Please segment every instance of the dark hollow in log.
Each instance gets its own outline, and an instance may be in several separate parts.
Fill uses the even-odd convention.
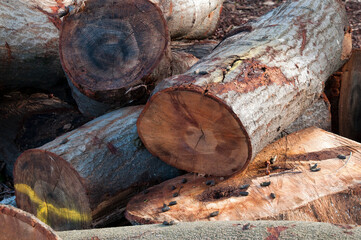
[[[0,237],[3,240],[61,240],[53,230],[48,226],[32,215],[28,213],[14,207],[7,205],[0,205]]]
[[[361,142],[361,79],[361,50],[354,50],[350,59],[348,63],[342,68],[341,79],[341,88],[339,104],[339,129],[340,135],[344,136],[357,141]]]
[[[284,129],[296,119],[322,93],[324,81],[343,64],[345,53],[341,43],[350,40],[348,36],[346,13],[342,2],[335,0],[326,0],[320,1],[302,0],[300,1],[289,1],[265,15],[251,25],[249,32],[242,32],[226,39],[209,55],[201,60],[186,73],[166,79],[159,83],[137,122],[139,136],[149,151],[167,163],[181,169],[191,172],[205,173],[219,176],[232,174],[238,171],[243,171],[254,157]]]
[[[66,17],[63,23],[60,36],[60,57],[63,68],[71,82],[85,95],[98,101],[108,103],[120,102],[125,103],[141,98],[144,94],[144,90],[153,83],[153,79],[147,77],[160,62],[167,49],[169,36],[167,26],[160,9],[148,0],[123,1],[99,0],[87,1],[85,7],[79,12]]]
[[[151,185],[179,175],[180,171],[166,164],[149,153],[144,147],[138,137],[135,122],[144,106],[136,106],[121,109],[102,116],[71,132],[65,134],[51,142],[39,148],[25,151],[17,160],[14,169],[14,182],[17,204],[20,208],[33,214],[56,230],[64,230],[84,228],[99,225],[103,226],[121,215],[114,213],[122,210],[131,196]]]
[[[281,220],[330,222],[336,224],[353,224],[360,225],[361,173],[361,144],[317,128],[309,128],[289,135],[269,145],[260,152],[246,171],[225,178],[195,175],[190,173],[167,181],[148,189],[149,193],[146,195],[138,194],[128,203],[126,213],[127,219],[135,224],[161,223],[165,221],[185,222],[227,220]],[[164,203],[168,204],[172,201],[177,201],[176,205],[170,206],[170,210],[165,212],[160,211]],[[340,154],[347,156],[345,160],[338,158]],[[218,211],[218,216],[210,217],[210,214]]]
[[[54,139],[62,134],[82,125],[90,119],[83,116],[75,108],[56,97],[49,94],[40,93],[28,94],[17,92],[11,92],[1,97],[0,104],[0,161],[6,163],[6,174],[12,178],[14,164],[18,156],[24,151],[28,149],[38,147]]]

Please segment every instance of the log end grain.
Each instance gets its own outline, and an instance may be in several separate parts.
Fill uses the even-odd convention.
[[[81,228],[89,228],[91,221],[91,215],[88,197],[80,177],[78,173],[71,167],[69,163],[64,160],[60,157],[50,152],[39,149],[25,151],[17,160],[14,169],[14,184],[16,192],[16,202],[23,210],[33,213],[38,218],[45,223],[52,226],[56,230],[61,230]]]
[[[70,80],[81,92],[89,97],[102,102],[126,102],[134,99],[141,98],[145,93],[147,85],[151,83],[151,79],[146,78],[158,64],[168,46],[168,30],[163,15],[158,7],[146,0],[126,1],[103,1],[88,1],[82,12],[65,17],[60,36],[60,56],[63,68]]]
[[[189,89],[183,88],[173,89],[160,92],[153,96],[140,116],[137,123],[139,136],[149,151],[167,163],[178,168],[191,172],[205,173],[218,176],[230,175],[245,168],[249,163],[251,156],[251,146],[248,136],[241,123],[232,110],[215,97],[190,87]]]

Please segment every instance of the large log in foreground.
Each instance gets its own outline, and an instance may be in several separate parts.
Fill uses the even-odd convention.
[[[61,80],[64,80],[64,75],[61,66],[58,53],[58,30],[56,26],[60,25],[61,21],[52,15],[64,9],[64,5],[72,1],[68,0],[61,1],[51,0],[46,1],[30,0],[18,0],[15,5],[13,1],[0,1],[0,64],[0,91],[6,91],[13,89],[27,87],[41,88],[45,89],[54,85]]]
[[[56,230],[64,230],[86,228],[93,226],[105,225],[122,217],[126,203],[133,194],[151,185],[179,175],[180,171],[166,164],[149,153],[144,147],[138,137],[135,122],[144,106],[138,106],[121,109],[107,114],[94,120],[71,132],[65,134],[51,142],[39,148],[25,151],[17,160],[14,169],[14,182],[17,206],[33,214]]]
[[[249,26],[248,33],[242,32],[226,39],[208,56],[204,58],[184,74],[166,79],[157,85],[154,96],[148,102],[137,123],[139,135],[148,150],[170,165],[192,172],[205,173],[215,175],[228,175],[244,170],[252,159],[285,128],[291,123],[322,93],[324,81],[343,64],[348,52],[343,52],[346,48],[341,48],[351,40],[347,31],[347,21],[344,6],[341,1],[333,0],[314,1],[308,0],[289,1],[260,18],[257,22]]]
[[[136,196],[127,205],[126,218],[134,223],[160,223],[164,221],[182,221],[186,222],[199,221],[230,220],[278,220],[319,221],[340,224],[361,224],[360,211],[361,189],[361,144],[317,128],[310,128],[287,136],[268,146],[258,155],[249,167],[246,173],[238,173],[228,178],[195,176],[195,174],[187,174],[168,181],[148,189],[150,193]],[[266,168],[266,162],[275,156],[277,156],[273,164]],[[163,204],[169,204],[169,210],[162,212]],[[345,155],[347,159],[339,159],[337,155]],[[172,201],[176,201],[175,205],[170,206]],[[318,165],[311,169],[314,164]]]
[[[2,240],[61,240],[53,230],[48,226],[32,215],[28,213],[14,207],[7,205],[0,205],[0,235]]]

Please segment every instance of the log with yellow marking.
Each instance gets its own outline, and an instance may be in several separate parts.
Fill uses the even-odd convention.
[[[115,222],[122,218],[126,204],[130,197],[149,186],[179,175],[180,171],[164,163],[149,153],[141,143],[138,137],[135,123],[143,107],[137,106],[122,109],[109,113],[92,121],[73,131],[66,134],[39,148],[26,151],[18,158],[14,168],[14,180],[17,205],[22,209],[33,214],[56,230],[65,230],[104,226]]]

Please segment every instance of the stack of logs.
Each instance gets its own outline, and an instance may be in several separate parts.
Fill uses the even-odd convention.
[[[351,38],[343,3],[337,0],[303,1],[289,1],[254,22],[240,28],[218,44],[210,43],[197,55],[201,60],[189,53],[177,51],[185,46],[169,40],[190,39],[202,39],[211,35],[216,28],[224,0],[178,1],[137,0],[127,1],[93,0],[59,1],[19,0],[18,6],[5,2],[0,4],[0,11],[8,21],[0,20],[0,34],[6,41],[0,49],[0,65],[2,101],[0,108],[3,113],[1,128],[5,133],[0,142],[8,172],[13,172],[17,206],[33,214],[56,230],[75,229],[106,226],[123,218],[126,205],[132,196],[143,191],[129,203],[127,218],[134,223],[148,223],[168,220],[191,221],[216,217],[220,214],[219,206],[211,213],[201,207],[205,202],[233,195],[236,191],[223,186],[258,181],[259,173],[251,171],[244,175],[246,169],[259,152],[276,138],[309,126],[316,126],[330,130],[330,105],[323,92],[323,86],[328,77],[342,66],[350,55]],[[235,174],[215,190],[203,192],[203,178],[191,174],[171,180],[153,188],[151,196],[146,195],[150,186],[181,175],[184,171],[212,176],[224,177]],[[184,201],[199,202],[199,208],[179,208],[178,213],[184,212],[182,217],[161,214],[169,210],[168,202],[181,194],[187,194]],[[35,123],[39,132],[55,131],[35,143],[18,144],[30,131],[27,125]],[[59,97],[49,92],[21,96],[11,91],[30,87],[34,91],[64,88],[64,83],[69,84],[69,92],[59,90]],[[260,213],[262,207],[250,210],[249,214],[224,214],[221,219],[248,219],[268,218]],[[358,147],[341,149],[340,154],[348,155],[351,150],[358,151]],[[212,187],[220,183],[210,177],[206,182]],[[81,114],[73,108],[70,90]],[[295,209],[303,203],[298,202],[287,209]],[[26,28],[30,25],[35,26],[30,35]],[[163,194],[168,188],[172,191],[171,197]],[[335,193],[324,190],[324,196]],[[325,148],[304,150],[321,151]],[[57,123],[48,123],[52,117]],[[231,180],[241,177],[241,182]],[[286,158],[279,161],[286,165]],[[200,213],[196,218],[194,209]],[[279,212],[288,210],[280,207]],[[302,167],[296,171],[305,172]]]

